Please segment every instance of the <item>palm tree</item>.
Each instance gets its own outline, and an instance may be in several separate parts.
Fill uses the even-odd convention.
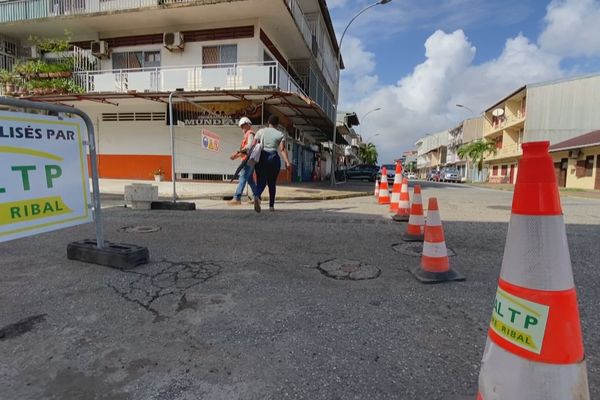
[[[371,143],[367,143],[367,144],[359,148],[359,157],[362,163],[369,165],[376,165],[378,157],[378,153],[375,144]]]
[[[486,154],[496,154],[497,151],[495,143],[484,139],[479,140],[471,142],[460,147],[457,151],[457,155],[462,159],[469,159],[472,163],[477,165],[478,175],[481,171],[483,167],[483,160]]]

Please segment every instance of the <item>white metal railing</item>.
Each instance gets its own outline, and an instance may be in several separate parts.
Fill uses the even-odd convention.
[[[311,31],[310,26],[297,0],[284,0],[293,17],[305,40],[310,49],[312,47],[313,36]]]
[[[0,2],[0,23],[19,21],[67,15],[73,15],[122,10],[134,9],[146,7],[156,7],[164,4],[192,2],[195,0],[11,0]]]
[[[209,90],[227,90],[272,88],[279,87],[283,90],[288,90],[290,84],[286,83],[284,88],[279,86],[277,70],[283,68],[275,62],[267,63],[248,63],[171,67],[164,67],[91,71],[78,72],[76,74],[84,84],[85,92],[126,92],[130,91],[149,92],[173,91],[180,88],[186,91]]]

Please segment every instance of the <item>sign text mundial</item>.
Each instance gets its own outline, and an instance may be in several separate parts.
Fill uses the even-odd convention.
[[[0,112],[0,242],[88,222],[92,219],[88,204],[89,196],[87,162],[87,158],[83,142],[81,121],[77,119],[61,119],[24,113]]]

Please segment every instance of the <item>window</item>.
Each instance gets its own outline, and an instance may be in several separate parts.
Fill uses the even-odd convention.
[[[497,176],[498,174],[498,166],[496,165],[497,166],[493,166],[492,169],[492,176]]]
[[[138,51],[136,52],[116,52],[112,54],[112,63],[113,69],[138,69],[145,68],[160,67],[160,51]]]
[[[237,63],[237,45],[222,45],[218,46],[206,46],[202,48],[202,62],[204,66],[209,66],[219,64],[233,64]]]
[[[501,175],[503,176],[507,176],[508,168],[508,166],[506,165],[502,165],[501,168]]]
[[[592,155],[593,156],[588,156],[583,160],[578,160],[576,163],[576,176],[577,178],[586,177],[591,177],[593,174],[593,166],[594,156]]]

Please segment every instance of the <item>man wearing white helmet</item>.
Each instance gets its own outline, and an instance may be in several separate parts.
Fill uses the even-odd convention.
[[[243,139],[240,146],[240,150],[231,154],[230,159],[233,160],[240,158],[244,161],[246,159],[254,141],[255,132],[252,129],[252,123],[250,119],[246,117],[241,117],[238,123],[244,135]],[[245,165],[239,176],[239,183],[232,200],[227,203],[230,205],[241,205],[241,198],[246,182],[250,187],[253,194],[257,192],[257,187],[253,177],[254,165]]]

